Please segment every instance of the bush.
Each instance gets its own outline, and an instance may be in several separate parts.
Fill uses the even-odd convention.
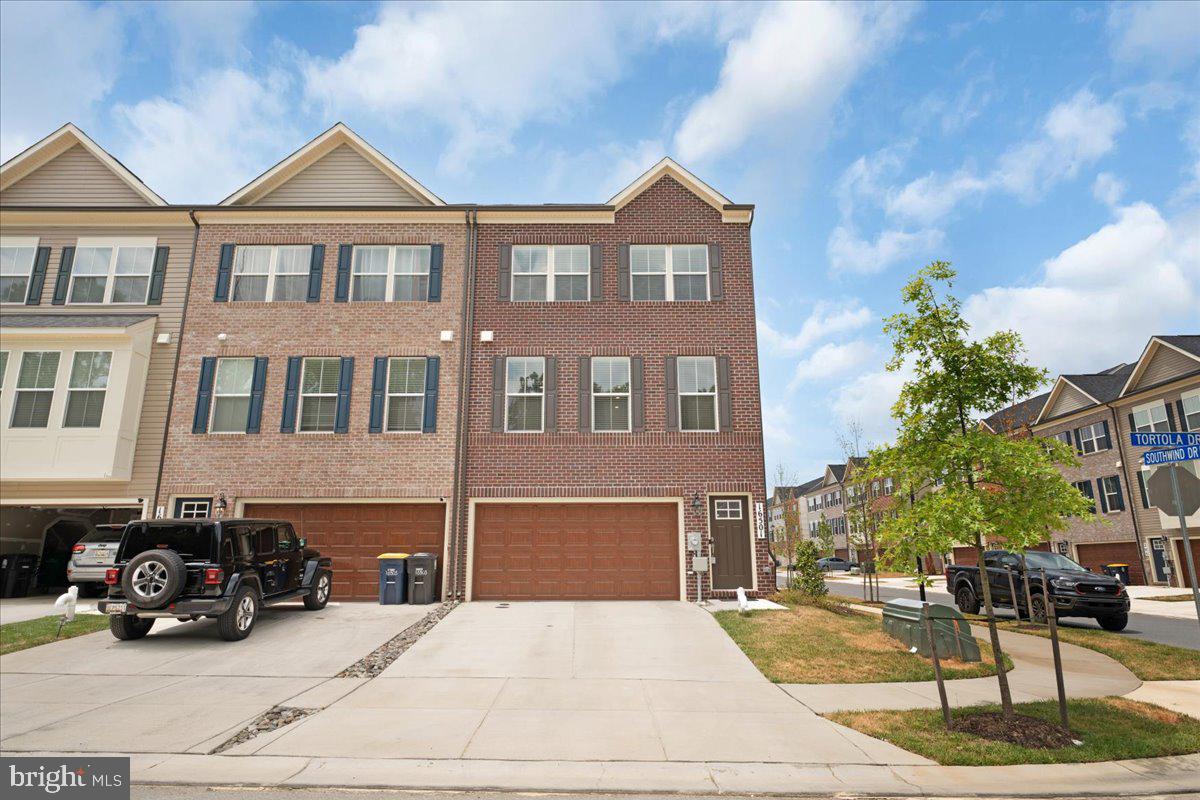
[[[803,540],[796,545],[794,574],[791,587],[804,595],[813,598],[825,597],[829,593],[824,580],[824,575],[818,565],[819,551],[816,543],[810,540]]]

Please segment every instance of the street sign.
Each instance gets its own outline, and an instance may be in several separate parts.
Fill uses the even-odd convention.
[[[1175,462],[1186,461],[1200,459],[1200,445],[1161,450],[1153,450],[1144,452],[1142,458],[1144,466],[1153,466]]]
[[[1200,446],[1200,432],[1131,432],[1130,437],[1132,446],[1139,447],[1163,447],[1176,448],[1188,446]]]
[[[1155,470],[1146,481],[1146,485],[1151,505],[1158,507],[1163,513],[1172,516],[1190,516],[1200,509],[1200,479],[1189,470],[1175,467],[1168,467]],[[1182,510],[1175,505],[1171,474],[1172,470],[1177,472]]]

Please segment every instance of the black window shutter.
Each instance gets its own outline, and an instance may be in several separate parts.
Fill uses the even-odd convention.
[[[299,357],[289,357],[288,361],[280,431],[284,433],[295,433],[296,419],[299,397],[299,389],[303,359]]]
[[[640,357],[630,357],[631,381],[631,399],[630,403],[631,423],[631,431],[636,432],[644,431],[644,359]]]
[[[1073,439],[1075,448],[1078,453],[1082,453],[1082,442],[1081,437],[1080,430],[1081,429],[1077,428],[1072,430]]]
[[[590,292],[590,299],[593,301],[601,300],[603,293],[603,249],[601,244],[595,243],[590,246],[590,279],[591,283]]]
[[[544,431],[549,432],[557,432],[557,360],[553,357],[547,357],[543,360],[545,364],[544,389]]]
[[[1123,498],[1123,493],[1121,489],[1121,484],[1119,475],[1114,475],[1112,478],[1116,486],[1116,506],[1115,510],[1120,511],[1125,511],[1125,506]]]
[[[714,243],[708,245],[710,289],[710,299],[716,300],[723,298],[723,277],[721,251],[721,245]]]
[[[1096,480],[1096,487],[1098,491],[1100,506],[1103,512],[1109,512],[1103,477]]]
[[[1180,431],[1185,432],[1189,431],[1189,428],[1187,420],[1187,416],[1184,408],[1182,399],[1176,401]]]
[[[436,433],[438,403],[440,362],[440,356],[427,357],[425,393],[424,414],[422,433]]]
[[[592,408],[591,389],[591,359],[587,356],[580,356],[579,361],[578,392],[578,431],[583,432],[591,432],[591,412]]]
[[[268,357],[255,357],[251,391],[251,395],[246,432],[250,434],[260,434],[262,411],[268,362]]]
[[[1169,431],[1174,432],[1178,430],[1176,426],[1174,412],[1172,404],[1170,402],[1164,401],[1164,406],[1166,413]]]
[[[493,387],[491,430],[495,432],[503,432],[505,428],[505,391],[506,385],[505,358],[501,356],[495,356],[493,360],[492,381]]]
[[[1134,413],[1130,413],[1128,416],[1129,427],[1131,432],[1136,432],[1137,428],[1135,421]]]
[[[354,357],[342,357],[340,364],[340,371],[334,430],[335,433],[348,433],[348,428],[352,388]]]
[[[348,302],[350,291],[350,275],[353,249],[353,245],[345,244],[339,246],[335,290],[335,302]]]
[[[169,246],[160,246],[155,248],[155,253],[147,300],[147,304],[156,305],[161,305],[169,255]]]
[[[1138,478],[1138,483],[1139,491],[1142,507],[1146,509],[1150,508],[1145,480],[1146,473],[1140,470],[1137,472]]]
[[[202,357],[192,432],[198,434],[207,432],[216,363],[216,357]]]
[[[220,255],[214,297],[214,302],[224,302],[229,300],[235,244],[221,244]]]
[[[41,300],[50,253],[50,247],[38,247],[35,257],[25,302],[28,305],[39,305]]]
[[[51,304],[58,305],[65,304],[69,287],[75,250],[75,246],[63,246],[60,256],[60,262]]]
[[[306,301],[310,303],[316,303],[320,301],[322,279],[325,254],[325,244],[313,244],[311,248],[308,289]]]
[[[369,433],[381,433],[383,429],[383,421],[386,393],[386,387],[388,367],[388,357],[380,357],[374,358],[369,421]]]
[[[499,247],[498,288],[498,299],[501,301],[506,301],[510,299],[511,268],[512,258],[512,246],[509,244],[501,244]]]
[[[442,244],[432,244],[430,255],[430,268],[428,290],[428,302],[441,302],[441,297],[442,278],[443,268],[444,248]]]
[[[1103,449],[1112,449],[1112,443],[1109,425],[1106,420],[1101,422],[1103,429]]]
[[[728,356],[718,356],[717,361],[718,407],[719,422],[718,426],[720,430],[729,430],[732,426],[732,414],[730,384],[730,362]]]
[[[665,360],[665,379],[664,383],[666,404],[666,430],[675,431],[679,430],[678,414],[679,408],[677,382],[677,356],[668,356]]]
[[[622,301],[630,301],[630,245],[623,243],[618,246],[618,299]]]

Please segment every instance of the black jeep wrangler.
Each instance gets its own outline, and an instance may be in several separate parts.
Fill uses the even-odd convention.
[[[106,571],[107,597],[98,602],[98,611],[109,615],[110,630],[117,639],[130,640],[147,636],[156,618],[196,619],[215,616],[221,638],[232,642],[249,636],[262,606],[302,598],[307,610],[324,609],[330,597],[332,582],[331,559],[306,546],[305,540],[297,538],[289,521],[250,519],[173,519],[131,521],[124,529],[113,567]]]

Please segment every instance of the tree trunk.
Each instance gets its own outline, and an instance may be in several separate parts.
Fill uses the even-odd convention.
[[[984,549],[981,536],[977,532],[975,538],[980,574],[980,582],[989,633],[989,638],[993,653],[996,666],[1003,715],[1005,719],[1011,719],[1014,715],[1011,694],[1005,668],[1003,654],[1000,643],[990,588],[990,581],[984,561]]]

